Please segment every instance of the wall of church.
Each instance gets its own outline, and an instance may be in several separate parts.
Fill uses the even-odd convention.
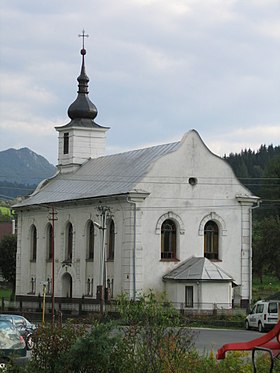
[[[55,295],[78,297],[87,296],[95,298],[97,286],[102,283],[102,270],[103,266],[102,245],[103,230],[98,229],[95,224],[94,253],[94,260],[87,260],[86,253],[88,236],[86,227],[89,220],[102,224],[99,206],[108,206],[115,224],[114,238],[115,244],[114,259],[105,262],[106,280],[108,280],[114,297],[125,290],[132,299],[137,293],[152,290],[161,292],[166,288],[161,277],[192,256],[204,257],[204,226],[210,220],[218,225],[218,256],[215,260],[216,264],[231,276],[236,284],[242,285],[240,292],[234,291],[245,299],[250,299],[251,267],[250,269],[251,249],[250,203],[241,205],[235,196],[249,193],[238,181],[227,163],[211,153],[202,142],[195,132],[184,138],[179,149],[161,158],[151,165],[145,177],[135,186],[135,190],[146,191],[147,197],[133,203],[125,197],[92,199],[86,202],[74,202],[56,206],[55,237]],[[17,294],[24,295],[31,293],[37,294],[42,292],[41,283],[51,279],[51,264],[47,257],[47,225],[49,221],[49,212],[47,208],[35,208],[18,213]],[[168,218],[176,224],[176,257],[171,259],[162,258],[161,248],[162,244],[161,230],[162,224]],[[65,260],[68,222],[73,226],[73,255],[70,263]],[[32,240],[30,230],[32,223],[37,228],[37,261],[30,260]],[[183,297],[182,288],[178,287],[172,296],[176,296],[176,301]],[[207,298],[207,291],[216,291],[209,288],[205,293],[201,292],[202,302]],[[108,249],[107,235],[104,248]],[[226,300],[230,293],[225,291]]]
[[[90,296],[95,298],[98,285],[102,284],[101,274],[102,258],[102,240],[103,230],[95,227],[94,234],[94,260],[89,261],[86,257],[87,243],[87,223],[91,220],[101,225],[101,217],[98,209],[99,203],[90,205],[60,206],[55,207],[56,215],[54,234],[55,270],[55,296],[68,296],[63,291],[63,279],[70,274],[72,281],[72,297]],[[47,241],[46,228],[49,223],[50,215],[48,209],[41,209],[18,213],[19,230],[17,268],[18,268],[16,294],[21,295],[42,293],[42,284],[52,279],[52,263],[47,257]],[[121,203],[115,204],[111,202],[110,207],[115,224],[115,252],[114,261],[105,261],[106,277],[110,282],[112,292],[116,294],[122,291],[127,291],[132,294],[133,283],[132,282],[133,252],[132,248],[133,236],[131,229],[133,222],[133,215],[130,210],[131,205],[124,209]],[[68,263],[65,259],[67,225],[70,221],[73,227],[73,251],[72,260]],[[33,224],[37,228],[37,260],[31,260],[31,241],[30,228]],[[105,233],[105,252],[107,252],[108,244],[107,233]],[[30,284],[34,279],[34,285]]]
[[[232,287],[230,282],[184,282],[175,283],[177,282],[166,281],[165,286],[165,290],[169,300],[173,303],[176,308],[181,309],[188,309],[211,310],[215,308],[220,309],[230,309],[232,305]],[[186,300],[186,287],[192,288],[192,299]]]
[[[178,151],[171,153],[157,161],[151,168],[149,174],[136,187],[148,191],[151,195],[141,204],[142,220],[143,280],[143,286],[142,290],[146,291],[152,287],[157,291],[163,291],[162,276],[170,271],[183,261],[192,256],[204,256],[204,227],[207,221],[212,220],[219,226],[219,256],[216,264],[230,275],[237,284],[241,285],[242,280],[241,261],[244,254],[244,230],[246,230],[246,240],[251,235],[247,228],[247,222],[241,217],[249,213],[250,206],[244,206],[242,214],[240,204],[236,199],[236,194],[249,193],[238,181],[229,166],[221,159],[212,154],[205,146],[197,136],[189,136]],[[161,260],[161,224],[166,219],[171,219],[176,222],[177,230],[177,260]],[[190,183],[190,178],[195,178],[195,185]],[[248,263],[244,264],[249,272]],[[248,296],[245,290],[243,296]]]

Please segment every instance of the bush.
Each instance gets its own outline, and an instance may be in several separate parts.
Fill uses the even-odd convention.
[[[124,329],[124,336],[121,347],[119,345],[119,355],[124,358],[120,362],[123,373],[134,372],[153,373],[160,372],[177,372],[186,352],[192,348],[193,334],[188,327],[181,328],[180,314],[175,310],[173,306],[165,301],[163,293],[157,296],[151,292],[148,294],[141,295],[136,302],[129,300],[124,294],[118,299],[121,317],[127,326]]]
[[[69,373],[74,372],[93,373],[118,372],[118,356],[116,353],[120,336],[114,333],[115,327],[114,323],[103,324],[95,322],[90,331],[78,338],[68,351],[63,355],[56,367],[58,372],[67,372]]]
[[[229,352],[224,360],[217,361],[213,353],[202,357],[193,347],[194,334],[188,327],[182,327],[179,313],[168,303],[164,303],[164,296],[150,293],[145,295],[141,295],[136,302],[130,300],[123,294],[118,300],[119,306],[124,326],[117,325],[116,322],[101,323],[100,321],[93,321],[91,326],[87,325],[79,325],[68,322],[64,325],[50,325],[39,329],[37,334],[34,338],[35,344],[31,360],[27,367],[18,370],[15,366],[6,372],[21,373],[33,372],[40,373],[90,373],[183,373],[222,373],[226,372],[243,373],[252,373],[252,365],[250,353],[238,352]],[[263,357],[258,360],[258,373],[269,371],[269,361]],[[278,361],[275,368],[275,373],[280,367],[280,362]]]
[[[58,324],[41,326],[34,335],[33,337],[35,344],[32,353],[32,357],[29,366],[31,372],[57,372],[55,371],[64,372],[56,368],[66,352],[76,343],[77,339],[85,335],[86,330],[84,326],[75,325],[70,319],[64,325]]]

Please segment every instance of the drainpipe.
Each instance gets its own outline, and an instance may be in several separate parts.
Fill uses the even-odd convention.
[[[127,196],[127,202],[132,205],[134,206],[134,229],[133,248],[133,264],[132,262],[133,268],[133,299],[135,302],[136,298],[136,202],[132,202]]]
[[[259,207],[260,205],[260,200],[258,200],[255,206],[251,206],[250,211],[250,222],[249,220],[250,226],[250,233],[249,252],[249,278],[248,287],[249,297],[249,301],[251,304],[252,279],[251,270],[252,272],[252,264],[251,266],[252,258],[252,210]],[[243,282],[242,269],[242,265],[243,245],[243,222],[244,224],[243,215],[244,207],[241,202],[241,236],[242,240],[241,245],[241,285]]]
[[[250,276],[249,289],[249,294],[250,298],[249,299],[250,305],[251,307],[252,293],[252,236],[253,232],[252,215],[252,210],[258,208],[260,205],[260,200],[258,200],[255,206],[252,206],[250,210],[250,249],[249,266],[249,272]]]

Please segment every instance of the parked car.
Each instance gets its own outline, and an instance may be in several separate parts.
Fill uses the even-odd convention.
[[[1,319],[0,322],[0,370],[4,370],[6,366],[11,360],[15,364],[19,365],[23,364],[27,362],[27,357],[26,344],[24,339],[19,332],[11,322],[7,320]]]
[[[37,326],[29,321],[24,317],[20,315],[6,314],[0,314],[0,320],[9,320],[17,329],[23,337],[25,341],[27,350],[31,350],[34,346],[34,343],[32,337],[33,333],[37,330]]]
[[[247,330],[251,328],[255,328],[262,332],[266,330],[272,329],[277,323],[278,319],[278,312],[280,300],[273,300],[265,301],[261,300],[261,301],[256,302],[249,314],[245,320],[245,326]]]

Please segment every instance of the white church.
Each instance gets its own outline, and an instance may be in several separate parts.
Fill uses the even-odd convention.
[[[195,130],[188,131],[180,141],[112,155],[105,155],[106,133],[110,128],[96,124],[97,109],[88,96],[88,78],[85,71],[85,50],[83,47],[81,72],[78,78],[78,96],[68,109],[69,123],[56,129],[58,133],[58,158],[57,173],[51,178],[40,183],[34,193],[14,206],[17,216],[17,233],[18,237],[16,291],[17,298],[34,298],[42,293],[42,283],[46,286],[48,295],[54,293],[55,299],[99,299],[105,290],[106,298],[113,299],[125,291],[132,300],[140,294],[148,291],[165,292],[167,299],[177,307],[194,309],[231,308],[234,303],[246,307],[250,303],[252,292],[252,252],[251,245],[252,223],[252,208],[258,205],[259,198],[253,195],[238,180],[227,162],[210,151]]]

